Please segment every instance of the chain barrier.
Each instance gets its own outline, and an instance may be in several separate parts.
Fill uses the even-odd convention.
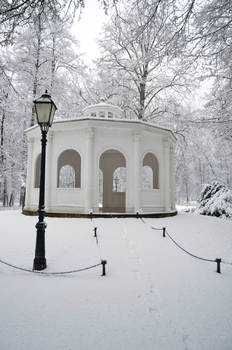
[[[98,233],[98,227],[96,225],[91,212],[91,216],[90,218],[93,225],[93,233],[94,231],[93,237],[94,237],[96,241],[96,245],[98,246],[100,259],[102,263],[102,270],[103,268],[102,276],[104,276],[106,274],[105,270],[105,266],[107,263],[107,261],[106,260],[102,260],[101,253],[101,244],[99,244]]]
[[[155,230],[159,230],[162,231],[164,229],[162,228],[158,228],[151,226],[151,228]]]
[[[228,262],[223,260],[219,258],[213,259],[203,258],[192,253],[188,251],[184,248],[178,243],[174,239],[167,230],[166,227],[160,228],[155,228],[152,226],[150,226],[152,229],[163,230],[163,237],[165,237],[165,232],[167,235],[176,246],[187,254],[197,259],[204,261],[217,263],[217,272],[220,273],[221,273],[220,264],[223,263],[228,265],[232,265],[232,262]],[[144,220],[144,219],[142,220],[144,224],[147,224]]]
[[[101,248],[101,242],[99,242],[99,239],[98,228],[93,217],[92,218],[92,213],[90,213],[90,218],[92,225],[93,236],[95,239],[96,244],[98,248],[100,260],[102,261]]]
[[[88,267],[77,269],[65,271],[57,272],[47,272],[32,270],[24,268],[11,264],[0,259],[0,263],[13,268],[16,269],[23,271],[39,274],[48,275],[59,275],[75,273],[80,272],[94,268],[98,266],[102,265],[103,269],[102,277],[104,274],[105,276],[105,264],[107,263],[106,260],[102,260],[101,263],[96,264]]]
[[[152,229],[157,230],[161,230],[162,232],[163,228],[157,228],[153,226],[151,226]],[[141,217],[140,216],[141,221],[145,224],[147,224],[143,218]]]
[[[0,259],[0,263],[13,268],[16,269],[27,272],[45,275],[61,275],[75,273],[80,272],[94,268],[102,265],[102,276],[105,276],[106,274],[106,267],[107,261],[100,258],[101,262],[97,264],[93,265],[92,265],[88,267],[77,269],[65,271],[55,272],[48,272],[33,270],[28,269],[17,266],[9,263]],[[98,245],[98,241],[97,228],[94,224],[92,213],[90,213],[90,217],[91,221],[93,224],[94,237],[95,237],[97,245]]]
[[[97,228],[95,225],[93,229],[94,233],[94,238],[96,239],[96,243],[98,246],[98,241]]]
[[[189,255],[195,258],[205,261],[211,262],[215,262],[215,258],[214,260],[212,259],[203,258],[198,256],[194,254],[193,254],[185,249],[174,240],[168,232],[166,229],[166,233],[167,235],[172,241],[176,246]]]

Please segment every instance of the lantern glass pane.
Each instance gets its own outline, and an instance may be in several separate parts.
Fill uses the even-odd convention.
[[[49,103],[38,103],[36,104],[36,108],[38,123],[40,124],[45,123],[49,123],[49,118],[50,114],[51,104]]]
[[[51,110],[51,114],[49,124],[51,126],[53,122],[56,109],[55,105],[53,104],[52,103]]]

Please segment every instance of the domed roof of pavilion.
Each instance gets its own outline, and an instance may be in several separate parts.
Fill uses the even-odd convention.
[[[102,100],[101,98],[100,103],[92,105],[89,106],[83,109],[83,115],[86,117],[107,118],[117,118],[121,119],[124,118],[124,114],[123,110],[119,107],[105,102],[103,98]]]

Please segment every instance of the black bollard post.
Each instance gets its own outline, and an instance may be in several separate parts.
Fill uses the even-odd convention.
[[[216,272],[219,273],[221,273],[221,267],[220,266],[221,262],[221,258],[216,258],[215,261],[217,264],[217,268]]]
[[[166,227],[164,227],[162,228],[163,232],[163,237],[167,237],[165,235],[166,231]]]
[[[102,266],[102,276],[105,276],[106,275],[106,271],[105,266],[107,263],[107,261],[106,260],[102,260],[101,262]]]
[[[94,237],[97,237],[97,227],[94,227]]]

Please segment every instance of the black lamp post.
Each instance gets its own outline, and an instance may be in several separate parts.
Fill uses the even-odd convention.
[[[33,266],[33,270],[42,270],[46,268],[45,247],[45,235],[46,223],[44,222],[45,210],[44,200],[45,196],[45,167],[46,153],[47,133],[53,121],[56,109],[57,109],[55,104],[52,100],[50,95],[48,94],[46,89],[45,93],[39,98],[34,101],[34,104],[36,113],[37,121],[41,129],[42,138],[41,141],[42,148],[41,155],[41,164],[40,181],[39,204],[38,212],[39,220],[36,225],[37,233],[36,241],[35,256]]]

